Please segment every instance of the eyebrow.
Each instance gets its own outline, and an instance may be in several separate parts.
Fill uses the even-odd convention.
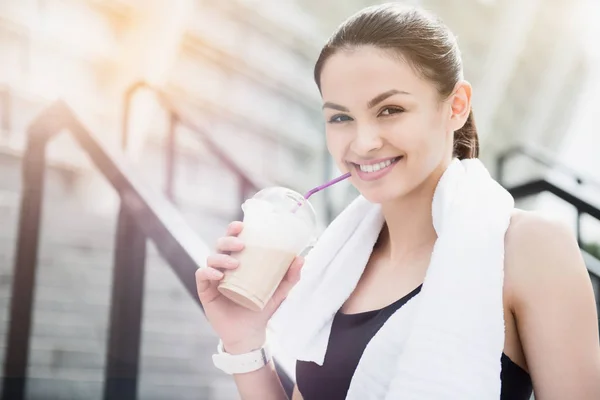
[[[388,98],[392,96],[397,94],[410,95],[408,92],[395,89],[390,89],[392,90],[387,91],[376,96],[366,104],[368,108],[372,108],[374,107]]]
[[[395,89],[391,89],[376,96],[374,98],[367,102],[367,107],[372,108],[383,101],[392,96],[398,94],[407,95],[411,95],[408,92]],[[330,102],[325,102],[322,107],[323,109],[328,108],[344,112],[349,112],[348,108],[341,105]]]

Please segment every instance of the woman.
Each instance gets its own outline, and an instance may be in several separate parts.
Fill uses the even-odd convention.
[[[315,79],[322,95],[328,147],[340,170],[352,172],[350,181],[368,202],[380,204],[385,223],[357,285],[334,317],[324,363],[298,361],[293,399],[344,399],[361,355],[372,338],[385,322],[421,291],[437,236],[432,219],[432,199],[438,183],[454,157],[461,159],[477,158],[478,139],[471,109],[471,86],[462,77],[462,63],[455,39],[442,23],[422,11],[391,4],[364,9],[344,23],[323,48],[315,68]],[[505,331],[501,365],[501,399],[528,400],[534,387],[536,399],[600,399],[600,356],[597,317],[591,285],[576,242],[568,228],[536,214],[513,209],[504,241],[502,301]],[[227,254],[243,249],[243,243],[235,237],[243,230],[242,222],[233,222],[218,243],[217,251],[197,273],[198,293],[209,320],[229,354],[244,354],[261,347],[265,341],[267,323],[300,278],[303,259],[297,258],[266,309],[261,314],[245,310],[220,295],[215,286],[223,276],[222,270],[236,268],[236,261]],[[286,399],[272,362],[263,367],[234,377],[242,399]]]

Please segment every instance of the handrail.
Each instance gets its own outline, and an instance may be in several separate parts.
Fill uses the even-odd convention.
[[[600,188],[600,182],[558,161],[555,156],[546,150],[532,145],[519,144],[510,148],[502,153],[497,159],[497,180],[502,183],[504,179],[504,172],[505,166],[508,161],[516,156],[521,155],[525,156],[541,165],[561,172],[575,180],[577,184],[588,184]]]
[[[246,172],[218,145],[213,141],[205,130],[190,119],[185,117],[170,100],[167,93],[145,81],[137,81],[128,87],[124,94],[124,106],[122,118],[122,131],[121,144],[123,149],[126,149],[129,141],[129,121],[133,96],[141,89],[147,89],[153,92],[169,115],[170,121],[170,126],[167,139],[166,154],[166,164],[167,175],[166,190],[167,196],[173,200],[174,196],[174,179],[176,144],[176,125],[181,124],[195,133],[197,138],[206,146],[213,155],[215,155],[224,166],[240,178],[240,203],[244,202],[246,195],[252,191],[257,191],[266,185],[263,182],[259,182]]]
[[[28,141],[23,160],[23,186],[10,309],[9,330],[7,339],[2,400],[19,400],[24,398],[31,326],[34,286],[36,271],[44,185],[46,148],[49,142],[61,131],[67,130],[120,196],[121,202],[115,248],[110,324],[107,352],[104,393],[105,399],[123,398],[136,399],[143,297],[146,239],[153,240],[159,252],[171,267],[193,299],[201,306],[196,293],[194,273],[204,263],[210,251],[174,206],[152,188],[142,185],[123,156],[111,153],[76,117],[64,101],[57,101],[41,113],[28,128]],[[276,361],[276,367],[286,391],[291,392],[294,384]]]
[[[592,216],[600,221],[600,209],[596,206],[588,201],[577,196],[557,182],[554,182],[550,178],[538,179],[506,189],[513,195],[514,199],[522,198],[537,194],[544,192],[549,192],[560,198],[570,204],[583,213]]]
[[[576,228],[577,239],[580,246],[582,245],[581,232],[581,220],[583,215],[588,214],[600,221],[600,210],[594,205],[580,198],[549,177],[546,177],[515,186],[509,189],[515,198],[522,198],[544,192],[549,192],[560,198],[575,207],[577,211]],[[600,182],[597,181],[559,162],[546,151],[531,145],[523,145],[522,144],[513,147],[501,154],[497,159],[497,181],[504,186],[508,186],[504,180],[504,172],[506,165],[509,160],[517,155],[522,155],[542,165],[559,171],[571,177],[577,185],[589,184],[600,188]]]

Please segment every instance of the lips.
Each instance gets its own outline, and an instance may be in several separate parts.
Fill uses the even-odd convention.
[[[361,180],[366,181],[372,181],[377,180],[381,178],[391,171],[391,170],[405,157],[402,156],[398,157],[379,160],[375,162],[371,162],[367,164],[362,164],[350,163],[356,172],[356,176],[358,176]]]

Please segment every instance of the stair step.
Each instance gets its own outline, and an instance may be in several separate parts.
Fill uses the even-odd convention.
[[[50,398],[53,400],[81,400],[85,399],[94,400],[103,400],[103,381],[96,379],[85,379],[80,372],[79,375],[67,376],[61,379],[55,375],[49,374],[41,376],[33,376],[28,379],[26,389],[26,398],[29,400],[46,400]]]
[[[199,400],[235,400],[240,398],[232,382],[232,378],[222,373],[208,374],[145,373],[141,371],[138,383],[138,400]],[[86,400],[103,399],[104,380],[102,369],[69,368],[57,371],[41,366],[33,366],[29,369],[26,390],[26,399],[31,400]]]

